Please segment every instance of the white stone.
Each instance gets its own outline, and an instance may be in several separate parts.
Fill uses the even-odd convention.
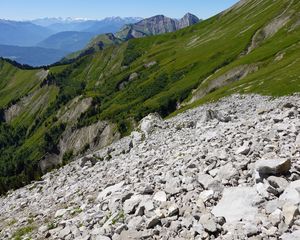
[[[234,177],[238,175],[237,169],[234,167],[232,163],[229,163],[225,165],[220,168],[217,175],[218,175],[218,178],[220,181],[225,180],[230,180]]]
[[[142,200],[142,196],[140,195],[136,195],[134,196],[133,196],[129,199],[124,202],[124,204],[123,209],[126,214],[134,213],[135,209],[139,204]]]
[[[253,221],[257,216],[258,212],[258,208],[254,206],[255,202],[260,199],[255,189],[250,187],[236,187],[232,188],[228,188],[224,189],[223,196],[219,203],[213,208],[212,213],[217,217],[225,217],[226,221],[230,223],[239,221],[242,219]]]
[[[69,227],[68,226],[66,227],[62,230],[60,231],[58,236],[60,236],[58,237],[64,239],[67,235],[71,233],[71,231]]]
[[[57,217],[61,217],[67,213],[69,211],[66,209],[59,209],[61,210],[57,210],[55,214],[55,219]]]
[[[282,213],[284,217],[284,221],[286,225],[291,226],[292,222],[293,224],[294,219],[298,214],[299,216],[299,212],[298,207],[290,203],[285,203],[283,207]]]
[[[248,147],[250,146],[244,145],[243,146],[237,149],[236,152],[237,155],[247,155],[250,151],[251,149]]]
[[[201,192],[199,196],[203,201],[204,202],[205,202],[211,199],[214,195],[214,191],[212,190],[208,190]]]
[[[300,238],[300,230],[297,230],[291,233],[287,233],[283,234],[280,238],[282,240],[299,240]]]
[[[282,216],[282,211],[280,209],[276,209],[273,213],[270,214],[269,219],[271,223],[275,226],[276,226],[281,222]]]
[[[296,139],[295,144],[296,148],[300,148],[300,134],[299,134]]]
[[[167,200],[167,196],[165,192],[164,191],[160,191],[156,193],[155,194],[153,198],[153,200],[161,202],[166,202]]]
[[[206,189],[208,189],[208,187],[214,180],[214,178],[207,174],[199,174],[198,177],[198,182]]]
[[[300,191],[299,193],[300,185],[300,180],[296,180],[298,181],[291,182],[280,197],[281,202],[282,201],[291,203],[296,205],[300,203]]]
[[[123,184],[124,186],[124,181],[122,181],[112,186],[106,188],[102,191],[99,194],[97,198],[98,201],[102,201],[108,194],[114,193],[122,190]]]

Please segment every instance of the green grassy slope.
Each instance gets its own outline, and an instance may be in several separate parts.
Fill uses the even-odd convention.
[[[93,98],[93,104],[80,118],[77,124],[77,129],[104,119],[118,124],[119,131],[124,134],[128,134],[139,119],[151,112],[158,112],[165,117],[209,101],[213,101],[233,93],[257,93],[275,96],[285,95],[300,92],[300,70],[299,66],[300,46],[300,2],[291,0],[265,1],[249,0],[196,25],[173,33],[140,39],[134,39],[121,44],[112,45],[83,56],[70,64],[50,67],[47,79],[38,78],[43,70],[21,70],[4,61],[0,62],[0,108],[5,109],[15,103],[20,104],[25,96],[29,103],[23,106],[21,112],[8,123],[0,123],[0,193],[12,187],[18,187],[40,175],[38,162],[45,154],[57,151],[55,146],[68,123],[60,122],[56,116],[58,111],[78,96]],[[181,109],[177,109],[180,103]]]
[[[258,70],[240,81],[232,83],[233,87],[228,87],[228,91],[222,88],[215,92],[211,92],[199,102],[214,100],[235,92],[254,92],[272,95],[287,94],[300,91],[298,81],[299,72],[296,59],[299,54],[298,44],[300,39],[299,26],[295,25],[299,19],[299,3],[295,1],[248,1],[245,5],[214,17],[195,26],[170,34],[142,39],[136,39],[129,42],[124,54],[123,64],[130,66],[123,71],[120,65],[115,68],[120,70],[102,77],[103,84],[95,86],[93,94],[101,97],[101,105],[98,110],[98,119],[105,118],[121,121],[125,118],[131,117],[137,119],[153,111],[157,111],[165,117],[176,109],[177,103],[192,97],[191,91],[199,86],[205,88],[210,83],[209,79],[204,86],[199,85],[208,77],[213,79],[236,67],[251,64],[258,65]],[[257,31],[267,25],[284,12],[290,17],[288,23],[271,37],[263,42],[249,54],[244,54],[251,43],[253,37]],[[122,91],[118,91],[118,85],[136,71],[140,76],[132,82]],[[157,65],[146,69],[143,64],[156,61]],[[283,59],[275,62],[276,54],[284,53]],[[289,78],[285,69],[291,69]],[[279,75],[280,70],[276,73],[275,69],[282,69],[282,75]],[[250,86],[244,86],[244,82],[248,82]],[[88,72],[95,72],[90,67]],[[103,70],[104,76],[107,70]],[[276,85],[274,78],[276,74]]]
[[[39,73],[42,70],[21,70],[9,63],[4,60],[0,60],[0,97],[1,95],[0,102],[0,109],[6,106],[10,103],[14,101],[16,102],[18,99],[34,90],[34,89],[38,87],[39,81],[41,77]]]

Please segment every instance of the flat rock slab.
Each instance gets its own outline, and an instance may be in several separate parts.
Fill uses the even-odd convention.
[[[212,213],[217,217],[225,217],[227,223],[232,223],[240,221],[242,219],[251,221],[255,219],[258,213],[258,208],[253,205],[260,199],[260,198],[255,189],[250,187],[235,187],[233,188],[229,188],[224,190],[222,199],[220,201],[217,206],[213,208]]]
[[[124,186],[125,181],[124,183],[124,181],[121,182],[116,184],[108,187],[106,188],[101,192],[99,194],[97,198],[98,201],[101,201],[107,197],[107,195],[111,194],[115,192],[121,191],[123,186]]]

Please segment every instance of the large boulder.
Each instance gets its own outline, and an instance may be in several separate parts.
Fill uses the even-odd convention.
[[[100,201],[104,200],[108,195],[111,195],[116,192],[122,192],[123,188],[123,187],[125,183],[123,180],[122,182],[120,182],[114,185],[108,187],[101,191],[98,195],[97,200]]]
[[[258,208],[254,204],[259,201],[260,198],[256,192],[255,188],[247,187],[235,187],[233,188],[226,188],[223,193],[223,196],[219,203],[213,208],[212,213],[217,217],[225,217],[227,223],[232,223],[237,222],[243,220],[247,220],[251,221],[255,220],[255,219],[258,214]]]
[[[223,114],[215,110],[212,110],[210,109],[206,111],[205,120],[204,118],[205,122],[208,122],[212,120],[216,119],[221,122],[227,122],[231,121],[231,117]]]
[[[154,131],[155,127],[159,126],[162,121],[162,119],[158,113],[152,113],[150,114],[141,120],[140,125],[140,130],[147,136],[152,132]]]
[[[288,202],[296,205],[300,203],[300,180],[296,180],[298,181],[291,182],[280,197],[279,199],[284,202]]]
[[[287,159],[274,159],[266,160],[262,159],[262,160],[257,161],[255,167],[256,174],[256,178],[264,178],[271,175],[275,175],[278,176],[283,175],[288,173],[291,168],[291,160]]]

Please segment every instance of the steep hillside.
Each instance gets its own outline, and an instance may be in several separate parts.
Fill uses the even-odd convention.
[[[96,52],[104,49],[108,47],[121,44],[123,41],[115,36],[114,34],[110,33],[105,33],[107,34],[102,34],[98,35],[91,40],[84,48],[78,51],[72,53],[64,57],[65,58],[60,61],[62,63],[70,61],[74,61],[74,59],[78,58],[81,56],[82,56]]]
[[[116,33],[109,33],[101,34],[93,38],[87,46],[81,50],[70,54],[66,58],[61,61],[63,62],[73,60],[79,56],[86,55],[86,53],[96,52],[94,51],[102,50],[107,47],[112,45],[116,45],[134,38],[139,38],[173,32],[193,25],[200,21],[196,16],[189,13],[187,13],[183,18],[179,20],[166,17],[162,15],[158,15],[153,17],[144,19],[136,23],[128,24],[119,29]]]
[[[101,150],[77,160],[60,169],[47,174],[42,179],[0,198],[0,239],[84,239],[97,240],[184,239],[188,240],[263,239],[299,240],[300,236],[300,215],[299,211],[300,197],[299,189],[300,185],[300,104],[300,94],[293,96],[275,99],[253,95],[245,96],[234,95],[216,103],[205,105],[164,121],[154,113],[146,117],[141,122],[139,128],[129,136]]]
[[[133,39],[119,45],[108,46],[102,50],[87,52],[69,64],[51,67],[46,78],[40,81],[34,96],[39,96],[38,91],[53,91],[51,101],[45,101],[42,111],[37,114],[29,114],[28,121],[22,122],[18,120],[19,114],[2,124],[4,129],[11,128],[11,132],[2,131],[0,135],[3,143],[0,156],[1,191],[3,192],[12,187],[18,187],[39,176],[42,172],[56,165],[63,164],[90,149],[94,150],[130,133],[140,119],[152,112],[157,112],[164,118],[179,111],[235,93],[256,93],[274,96],[288,95],[300,91],[300,70],[299,66],[300,44],[300,27],[299,20],[300,5],[299,1],[285,0],[276,1],[268,0],[262,1],[250,0],[241,2],[230,9],[196,25],[171,33],[139,39]],[[34,109],[38,109],[34,100],[28,100],[29,92],[21,84],[18,88],[19,101],[12,101],[15,97],[1,105],[3,113],[8,113],[30,101],[23,114],[34,113]],[[12,74],[10,79],[5,70],[1,70],[2,75],[8,76],[8,83],[15,80]],[[18,139],[12,143],[6,139]],[[14,71],[23,72],[23,70],[13,68]],[[72,117],[63,117],[63,112]],[[34,69],[27,72],[34,75]],[[78,143],[76,139],[85,139]],[[27,86],[26,81],[21,82]]]

